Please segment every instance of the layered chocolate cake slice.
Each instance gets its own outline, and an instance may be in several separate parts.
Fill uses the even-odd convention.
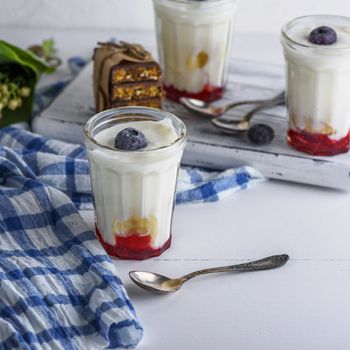
[[[105,43],[100,43],[94,52],[94,94],[96,110],[101,111],[112,107],[129,106],[145,106],[157,108],[162,108],[163,94],[161,79],[161,72],[159,64],[155,61],[151,54],[140,45],[123,42],[116,43],[109,42]]]

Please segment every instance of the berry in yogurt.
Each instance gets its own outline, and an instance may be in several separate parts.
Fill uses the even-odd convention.
[[[118,132],[115,139],[115,148],[117,148],[123,150],[135,150],[144,148],[147,146],[147,142],[144,134],[140,131],[134,128],[130,127],[128,127]]]
[[[308,39],[311,43],[318,45],[331,45],[337,42],[337,35],[335,31],[331,28],[327,26],[321,26],[311,31],[311,32]]]

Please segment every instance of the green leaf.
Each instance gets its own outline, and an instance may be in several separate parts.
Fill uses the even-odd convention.
[[[16,63],[29,68],[34,72],[36,76],[36,80],[38,80],[41,73],[52,73],[55,69],[46,64],[46,63],[30,52],[21,49],[2,40],[0,40],[0,64],[7,63]]]
[[[42,45],[41,45],[44,52],[45,57],[50,57],[54,55],[56,51],[55,48],[55,43],[53,39],[45,39],[44,41],[43,39]]]
[[[42,73],[52,73],[55,69],[30,52],[21,49],[0,39],[0,74],[2,69],[4,72],[10,68],[12,77],[18,75],[26,78],[26,84],[31,90],[30,96],[23,98],[23,103],[21,107],[13,111],[9,110],[7,107],[2,110],[2,116],[0,119],[0,127],[21,121],[26,121],[30,119],[33,106],[35,86]]]

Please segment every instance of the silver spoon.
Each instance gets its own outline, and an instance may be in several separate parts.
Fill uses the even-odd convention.
[[[247,100],[236,102],[230,103],[226,105],[222,106],[214,106],[207,102],[192,98],[181,97],[180,100],[181,103],[190,110],[209,117],[219,117],[221,116],[230,109],[243,105],[250,104],[259,104],[265,102],[265,100]]]
[[[129,275],[132,281],[142,288],[151,291],[159,293],[167,293],[176,291],[181,288],[182,284],[190,279],[203,274],[223,272],[246,272],[273,269],[285,265],[289,258],[289,256],[285,254],[268,257],[260,260],[235,265],[211,268],[201,270],[190,273],[179,278],[169,278],[165,276],[151,272],[143,271],[130,271]]]
[[[247,131],[250,127],[250,121],[255,114],[260,111],[266,109],[271,108],[275,106],[285,104],[286,101],[285,96],[285,92],[283,92],[271,99],[265,101],[261,103],[250,111],[239,120],[224,120],[219,118],[215,118],[211,120],[213,125],[225,131],[225,132],[234,133],[242,131]]]
[[[184,97],[180,98],[180,102],[186,107],[192,111],[211,117],[217,118],[221,116],[229,110],[237,107],[243,105],[252,104],[252,105],[256,104],[260,105],[261,104],[269,103],[270,101],[274,101],[278,98],[279,99],[284,98],[285,94],[283,91],[282,93],[275,97],[271,99],[255,100],[247,100],[236,102],[230,103],[226,105],[217,107],[214,106],[209,103],[196,99]]]

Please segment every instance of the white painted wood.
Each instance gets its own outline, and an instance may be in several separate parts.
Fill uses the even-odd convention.
[[[188,144],[184,153],[183,164],[204,167],[215,169],[223,169],[241,164],[248,164],[253,166],[263,173],[266,177],[328,187],[350,189],[350,154],[331,157],[318,157],[306,155],[291,148],[286,144],[287,113],[285,107],[280,106],[261,113],[255,117],[254,121],[270,124],[275,130],[276,136],[271,145],[265,146],[255,146],[249,143],[244,133],[238,136],[228,135],[213,126],[208,118],[200,117],[189,111],[181,105],[168,101],[165,105],[165,109],[174,113],[183,119],[188,129]],[[34,120],[33,125],[34,131],[52,137],[62,139],[69,142],[83,142],[83,125],[94,113],[92,90],[92,62],[39,117]],[[231,61],[229,81],[227,87],[225,98],[217,103],[223,103],[245,99],[267,98],[275,95],[284,89],[284,78],[282,66],[264,64],[236,59]],[[240,118],[247,109],[244,107],[227,112],[227,118]]]
[[[144,327],[144,336],[138,350],[294,350],[348,350],[350,346],[350,311],[349,306],[350,278],[349,192],[277,181],[267,181],[251,189],[239,192],[221,202],[179,206],[175,207],[172,248],[159,258],[145,261],[124,261],[114,260],[119,275],[124,283]],[[199,268],[240,262],[282,252],[291,255],[291,261],[283,269],[247,274],[207,276],[188,282],[179,293],[166,296],[148,294],[132,284],[128,277],[128,271],[137,269],[154,271],[175,277]],[[25,46],[40,38],[51,36],[56,38],[65,57],[76,54],[89,55],[93,44],[100,38],[108,37],[108,32],[86,32],[6,29],[1,32],[4,38],[20,45]],[[277,36],[238,36],[235,53],[239,58],[248,59],[253,57],[261,62],[279,62],[280,49]],[[122,38],[138,38],[143,42],[143,32],[124,32]],[[81,214],[93,230],[93,213],[89,211]]]
[[[115,260],[115,264],[145,328],[144,338],[139,350],[233,350],[348,350],[350,345],[350,305],[349,301],[350,285],[350,258],[349,254],[350,236],[348,231],[349,195],[344,192],[272,181],[268,181],[246,191],[242,191],[223,201],[209,204],[177,206],[175,210],[172,248],[160,257],[146,261],[123,261]],[[244,274],[211,275],[189,281],[179,293],[166,296],[154,295],[141,290],[129,280],[128,272],[132,270],[148,270],[175,277],[197,269],[213,266],[228,265],[282,252],[290,254],[291,260],[285,267],[278,270]],[[93,213],[84,213],[84,216],[93,229]]]

